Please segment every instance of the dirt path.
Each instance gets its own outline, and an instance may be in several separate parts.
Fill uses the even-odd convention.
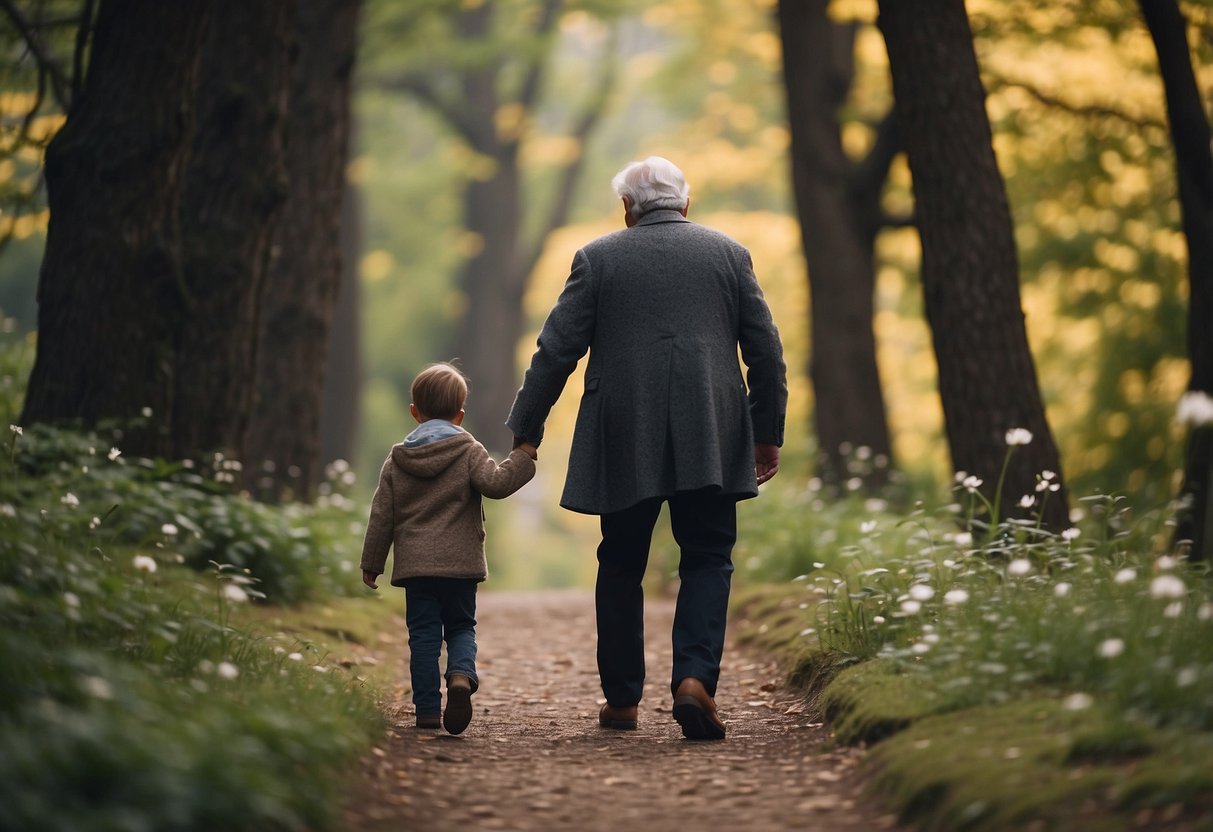
[[[593,604],[590,592],[482,593],[479,598],[480,691],[474,698],[475,714],[469,730],[457,737],[414,729],[401,646],[384,645],[377,658],[400,667],[399,705],[390,709],[390,731],[365,764],[364,785],[346,807],[343,830],[586,830],[713,828],[724,830],[873,830],[894,828],[894,818],[880,814],[859,795],[856,771],[859,751],[833,748],[828,731],[802,714],[796,693],[782,688],[776,666],[728,646],[717,701],[730,733],[723,743],[686,742],[671,717],[669,689],[671,601],[648,599],[646,629],[648,679],[637,732],[606,731],[597,726],[597,712],[602,700],[595,666]]]

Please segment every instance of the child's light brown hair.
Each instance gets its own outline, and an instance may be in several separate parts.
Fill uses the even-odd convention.
[[[413,404],[426,418],[451,420],[463,409],[468,393],[467,381],[460,371],[451,364],[443,362],[430,365],[417,375],[411,386],[411,393]]]

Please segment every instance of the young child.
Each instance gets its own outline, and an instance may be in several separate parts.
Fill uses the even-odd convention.
[[[452,734],[462,733],[472,718],[471,695],[477,690],[475,625],[476,585],[487,578],[481,496],[498,499],[510,496],[534,476],[537,451],[528,443],[515,448],[501,465],[497,465],[480,443],[461,427],[468,386],[459,370],[447,363],[429,365],[412,383],[410,413],[420,425],[391,450],[383,466],[371,506],[361,562],[364,584],[375,590],[391,546],[395,546],[391,585],[404,587],[413,696],[417,728],[444,728]],[[441,712],[439,658],[443,640],[447,646],[447,707]]]

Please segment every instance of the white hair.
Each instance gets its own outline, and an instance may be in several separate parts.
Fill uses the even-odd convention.
[[[690,189],[681,170],[667,159],[657,156],[651,156],[642,161],[631,163],[616,174],[612,181],[612,186],[617,196],[629,198],[631,205],[630,214],[636,219],[648,212],[659,209],[683,210],[688,204]]]

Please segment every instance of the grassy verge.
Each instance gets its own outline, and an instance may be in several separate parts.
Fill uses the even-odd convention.
[[[355,640],[371,638],[372,618],[387,608],[337,596],[357,590],[358,515],[343,495],[348,473],[336,468],[319,505],[271,508],[236,493],[237,463],[219,458],[201,464],[127,458],[118,433],[23,429],[13,424],[0,454],[0,817],[0,829],[81,832],[107,830],[319,830],[333,827],[344,773],[382,733],[374,668],[356,648]],[[12,422],[27,364],[10,345],[0,345],[0,413]]]
[[[800,530],[816,540],[840,539],[843,545],[798,575],[776,571],[748,576],[737,596],[737,614],[746,638],[784,655],[791,673],[843,742],[872,745],[868,761],[871,788],[906,820],[926,829],[1213,829],[1213,597],[1208,570],[1167,553],[1168,512],[1134,515],[1116,498],[1085,500],[1077,527],[1057,536],[1021,522],[959,532],[955,516],[878,517],[855,501],[812,514],[818,526]],[[807,558],[784,552],[776,538],[767,560],[803,568]],[[957,502],[964,507],[968,494],[962,485]],[[766,517],[766,529],[781,521]]]

